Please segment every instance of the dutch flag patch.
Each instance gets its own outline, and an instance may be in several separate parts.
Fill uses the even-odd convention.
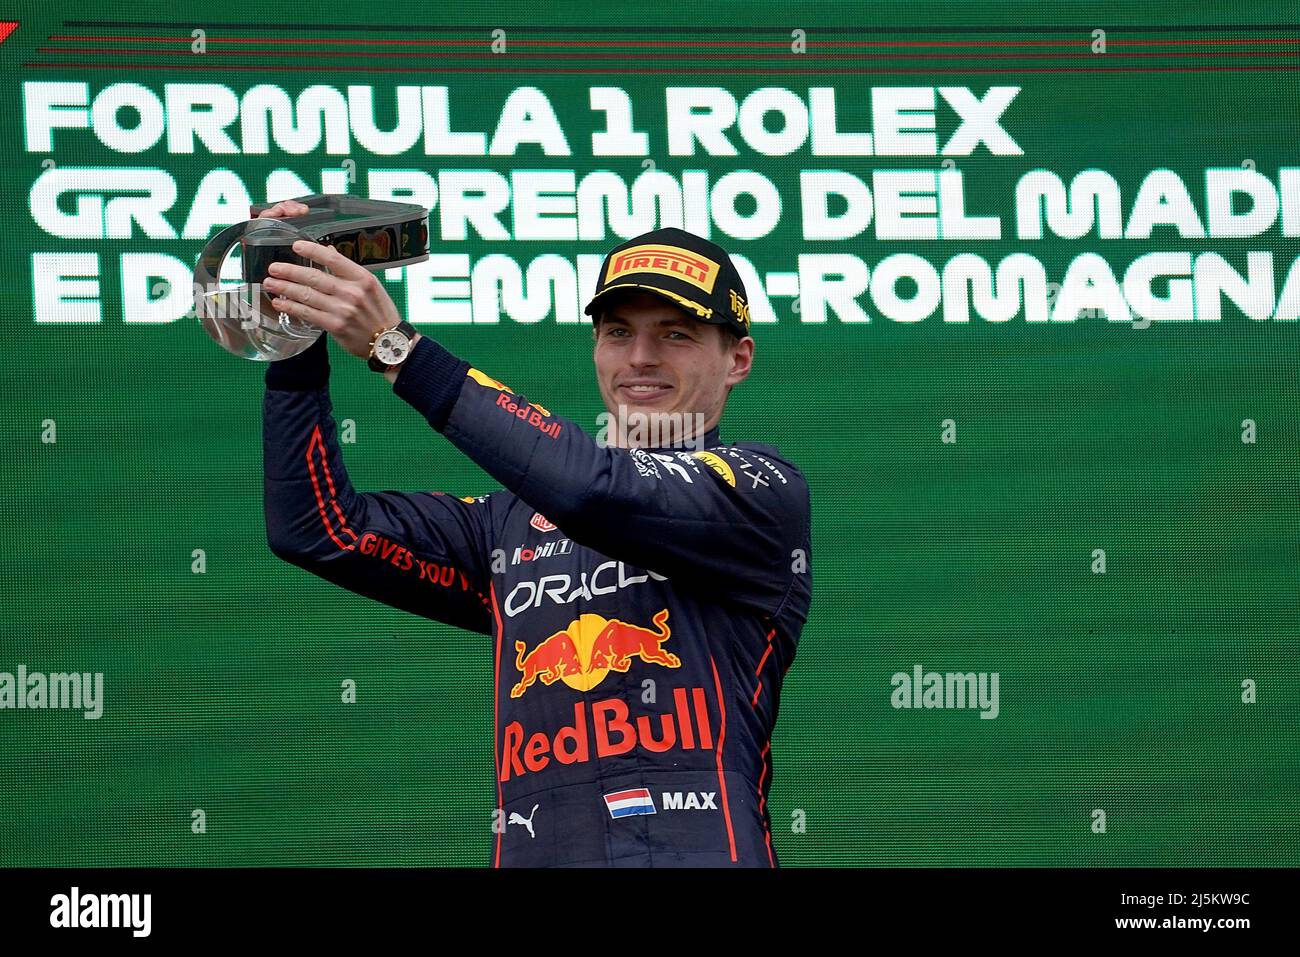
[[[612,819],[634,815],[655,814],[656,810],[649,790],[644,787],[605,794],[604,799]]]

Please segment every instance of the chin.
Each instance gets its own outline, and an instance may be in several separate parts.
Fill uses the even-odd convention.
[[[629,415],[638,412],[649,414],[656,413],[671,414],[678,411],[672,403],[667,403],[662,400],[655,400],[647,402],[628,402],[625,407]]]

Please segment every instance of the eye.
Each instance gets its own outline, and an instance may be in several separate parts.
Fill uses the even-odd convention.
[[[691,337],[679,330],[674,330],[669,333],[670,336],[679,336],[683,339],[690,340]]]

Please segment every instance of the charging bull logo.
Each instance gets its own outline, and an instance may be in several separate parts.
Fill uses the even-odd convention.
[[[667,623],[669,612],[665,608],[652,617],[653,630],[590,613],[583,614],[565,629],[550,636],[528,652],[526,642],[516,641],[517,658],[516,665],[521,677],[510,692],[512,698],[518,698],[539,679],[546,687],[560,680],[575,690],[586,691],[598,685],[610,671],[627,673],[634,658],[671,668],[680,668],[681,659],[661,647],[672,635]]]

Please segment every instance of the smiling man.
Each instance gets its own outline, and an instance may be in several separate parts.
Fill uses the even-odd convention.
[[[717,424],[732,386],[746,378],[752,365],[753,339],[743,334],[693,317],[672,301],[646,291],[613,289],[596,298],[586,311],[594,317],[594,359],[602,398],[608,410],[599,437],[621,448],[699,445],[710,429]]]
[[[767,801],[772,775],[771,741],[783,678],[793,659],[811,600],[810,498],[803,474],[770,445],[722,442],[718,424],[729,394],[750,372],[754,349],[744,288],[725,250],[683,230],[667,227],[630,239],[608,254],[587,312],[594,320],[596,380],[614,425],[603,442],[459,358],[403,322],[376,276],[329,248],[301,240],[294,250],[330,270],[277,263],[269,284],[280,308],[327,331],[308,351],[267,368],[264,407],[264,500],[268,543],[276,556],[321,578],[393,607],[489,636],[494,673],[495,803],[491,860],[495,866],[776,866]],[[501,485],[503,490],[464,499],[439,492],[356,492],[347,477],[331,412],[327,337],[389,378],[394,392]],[[286,201],[262,215],[300,215],[307,207]],[[661,434],[654,444],[640,440],[648,422]]]

